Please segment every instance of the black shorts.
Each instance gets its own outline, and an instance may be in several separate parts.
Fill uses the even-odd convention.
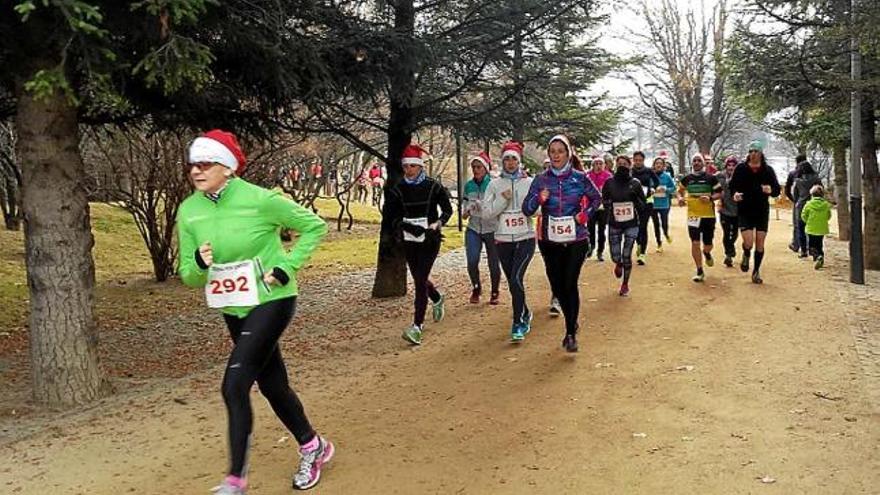
[[[716,218],[700,218],[699,222],[699,226],[695,227],[688,225],[688,231],[691,241],[698,242],[702,239],[702,243],[705,245],[712,245],[713,241],[716,223]]]
[[[755,230],[763,232],[767,232],[769,223],[769,212],[766,214],[760,214],[756,215],[752,214],[748,215],[738,215],[738,226],[741,231]]]

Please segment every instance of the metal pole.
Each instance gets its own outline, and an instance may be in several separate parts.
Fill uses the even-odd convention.
[[[456,160],[457,191],[458,227],[459,232],[463,231],[462,214],[462,207],[463,187],[462,178],[463,172],[462,167],[461,150],[460,137],[458,133],[455,134]]]
[[[851,223],[851,238],[849,247],[850,261],[850,281],[855,284],[864,284],[864,268],[862,222],[862,200],[861,125],[861,95],[858,86],[861,79],[861,61],[858,38],[856,34],[856,12],[858,0],[851,0],[851,81],[852,85],[851,100],[851,164],[849,170],[849,184]]]

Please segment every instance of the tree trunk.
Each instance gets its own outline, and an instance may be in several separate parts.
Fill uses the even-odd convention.
[[[683,134],[678,134],[676,142],[676,152],[678,163],[678,175],[683,176],[687,174],[686,168],[687,158],[687,146],[685,138]]]
[[[23,89],[23,81],[19,81],[17,94],[18,106],[16,125],[19,137],[18,150],[22,172],[22,204],[24,217],[27,276],[30,295],[30,351],[34,400],[51,405],[74,405],[92,401],[102,393],[102,375],[99,368],[97,348],[98,336],[93,314],[94,266],[91,251],[93,244],[86,192],[80,182],[85,172],[78,148],[77,111],[59,91],[47,98],[38,100]]]
[[[862,160],[863,166],[864,248],[865,269],[880,270],[880,172],[877,159],[876,122],[874,114],[876,106],[873,100],[867,98],[862,107]]]
[[[834,172],[835,199],[837,203],[837,209],[839,240],[844,241],[849,241],[851,237],[851,220],[849,207],[848,184],[846,154],[846,143],[842,142],[837,142],[832,149],[832,156]]]
[[[404,148],[408,145],[415,127],[414,115],[412,110],[415,94],[415,75],[418,63],[415,53],[416,47],[414,40],[415,9],[413,0],[405,0],[394,3],[395,19],[395,29],[403,40],[409,40],[391,72],[389,107],[388,149],[386,166],[387,176],[385,187],[385,193],[400,181],[403,174],[401,161]],[[377,298],[402,296],[406,294],[406,264],[402,243],[397,239],[390,220],[383,206],[383,220],[380,231],[379,247],[372,296]]]
[[[517,91],[522,91],[521,86],[522,75],[524,63],[523,50],[523,34],[521,29],[518,29],[515,35],[514,45],[513,66],[512,76],[514,80]],[[512,140],[523,144],[525,131],[523,119],[513,119]],[[517,97],[518,106],[517,111],[522,111],[525,106],[521,96]],[[521,24],[522,20],[521,16],[517,16],[516,22]]]

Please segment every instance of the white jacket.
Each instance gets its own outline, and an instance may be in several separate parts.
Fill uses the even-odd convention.
[[[492,181],[485,192],[481,214],[485,218],[491,218],[500,221],[501,213],[521,213],[523,202],[530,188],[533,179],[529,177],[522,177],[515,179],[509,179],[502,176]],[[504,230],[499,223],[495,233],[495,242],[515,242],[528,239],[535,238],[535,231],[532,217],[525,216],[527,231],[521,234],[499,234]],[[503,191],[513,191],[511,198],[506,200],[502,195]]]

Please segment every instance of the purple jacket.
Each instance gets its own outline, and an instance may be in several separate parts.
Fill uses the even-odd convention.
[[[586,173],[572,169],[558,176],[549,169],[534,178],[528,193],[523,202],[522,210],[525,215],[533,216],[541,206],[542,216],[540,238],[547,240],[548,216],[574,216],[576,220],[576,240],[580,241],[588,238],[588,231],[585,220],[593,217],[595,211],[601,203],[601,195],[592,181],[587,177]],[[539,194],[544,189],[550,190],[550,196],[543,206],[539,202]]]

